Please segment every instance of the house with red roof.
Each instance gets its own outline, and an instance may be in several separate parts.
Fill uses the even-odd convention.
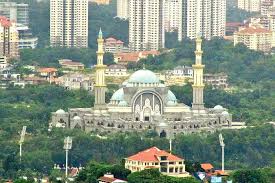
[[[63,69],[76,70],[83,70],[85,66],[85,65],[79,62],[73,61],[69,59],[61,59],[60,58],[59,63]]]
[[[147,169],[157,169],[162,173],[169,176],[181,177],[185,177],[190,175],[185,171],[185,168],[184,159],[172,154],[172,153],[167,152],[156,147],[152,147],[152,148],[147,149],[129,157],[125,159],[125,168],[131,170],[129,171],[134,172],[141,171]]]
[[[114,62],[118,64],[127,65],[129,63],[135,63],[142,59],[145,59],[150,55],[154,57],[155,56],[160,55],[160,52],[157,50],[152,50],[150,51],[141,51],[137,52],[123,53],[118,53],[114,55]]]
[[[126,183],[128,182],[120,179],[115,178],[114,175],[107,173],[109,174],[106,174],[98,179],[99,183]]]
[[[118,40],[112,37],[108,37],[110,38],[105,39],[104,44],[104,48],[105,52],[113,53],[124,52],[128,52],[129,50],[128,48],[124,46],[124,42],[120,40]]]
[[[57,77],[57,71],[59,71],[55,68],[47,67],[49,68],[41,68],[37,69],[37,71],[40,77],[44,78],[51,83],[53,81],[55,80],[53,79]]]

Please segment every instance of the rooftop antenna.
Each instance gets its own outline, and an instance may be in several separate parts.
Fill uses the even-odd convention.
[[[67,136],[64,140],[64,147],[63,147],[66,153],[66,168],[65,172],[66,180],[68,176],[68,151],[72,149],[72,138],[68,136],[68,138]]]
[[[222,171],[224,171],[224,150],[225,144],[224,143],[224,139],[222,135],[223,134],[219,134],[219,140],[222,151]]]
[[[20,150],[19,154],[20,158],[20,162],[21,164],[22,156],[22,145],[24,141],[25,137],[26,131],[27,126],[23,126],[20,137],[19,144]]]

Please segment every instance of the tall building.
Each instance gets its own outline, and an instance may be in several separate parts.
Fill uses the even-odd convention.
[[[19,23],[25,25],[29,25],[29,6],[28,4],[24,4],[20,3],[22,4],[17,4],[17,23]]]
[[[203,38],[210,39],[215,36],[221,37],[225,36],[226,16],[226,0],[179,0],[181,5],[180,8],[181,8],[179,16],[181,17],[178,34],[179,40],[180,42],[184,38],[188,37],[188,38],[192,39],[196,38],[198,34],[201,34]]]
[[[164,0],[130,0],[129,5],[129,46],[132,51],[151,50],[158,50],[164,48],[165,42],[164,20],[163,15]]]
[[[0,17],[0,56],[5,56],[10,59],[11,58],[17,58],[19,57],[18,44],[19,40],[18,33],[16,26],[16,24],[8,19],[8,18],[1,16]]]
[[[165,0],[164,11],[164,21],[165,31],[170,32],[174,32],[172,31],[178,30],[180,24],[181,18],[179,15],[180,13],[181,8],[180,7],[180,1],[178,0]]]
[[[14,22],[16,22],[20,24],[27,25],[29,24],[29,5],[27,4],[22,4],[24,3],[18,4],[14,2],[0,2],[0,15],[3,16],[7,17],[9,19]]]
[[[50,0],[50,40],[51,46],[78,47],[76,48],[88,47],[88,0]]]
[[[249,12],[259,12],[261,8],[261,1],[263,0],[238,0],[238,8],[241,9],[245,10]]]
[[[117,17],[123,19],[128,19],[129,17],[129,0],[117,0]]]

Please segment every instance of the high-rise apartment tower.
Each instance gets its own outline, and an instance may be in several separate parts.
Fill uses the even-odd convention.
[[[163,15],[164,0],[130,0],[129,5],[129,46],[132,51],[149,50],[158,50],[164,48],[165,42],[164,20]]]
[[[50,40],[51,46],[72,47],[82,48],[83,47],[88,47],[88,0],[50,0]]]

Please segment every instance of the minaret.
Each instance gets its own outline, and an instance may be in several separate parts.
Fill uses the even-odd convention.
[[[95,109],[104,109],[106,108],[105,97],[106,88],[105,79],[105,75],[106,65],[103,64],[104,49],[103,48],[104,41],[103,36],[101,29],[100,29],[97,41],[98,42],[97,61],[97,65],[95,66],[96,70],[96,81],[94,89],[95,89]]]
[[[202,56],[203,52],[201,48],[202,41],[201,36],[198,36],[196,40],[196,49],[195,53],[196,57],[195,64],[191,67],[193,67],[193,77],[194,81],[193,86],[193,99],[192,108],[195,110],[203,110],[204,108],[203,91],[204,91],[203,74],[204,65],[202,65]]]

